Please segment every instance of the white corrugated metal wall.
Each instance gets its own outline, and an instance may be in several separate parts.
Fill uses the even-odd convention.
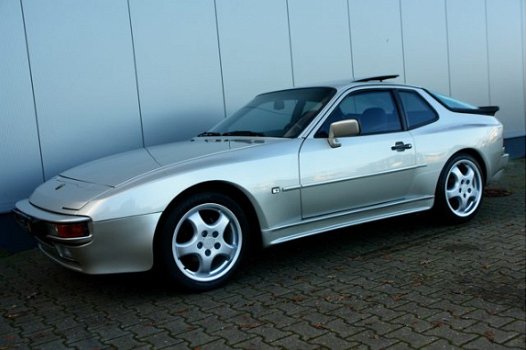
[[[506,126],[505,137],[525,136],[525,130],[525,10],[524,0],[161,0],[0,0],[0,212],[10,210],[15,201],[28,195],[35,186],[66,168],[104,155],[139,147],[188,138],[229,114],[259,92],[329,80],[388,73],[400,73],[399,81],[426,86],[479,105],[497,104],[502,107],[498,115]]]

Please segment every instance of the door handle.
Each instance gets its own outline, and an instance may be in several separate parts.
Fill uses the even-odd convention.
[[[412,147],[413,146],[409,143],[405,144],[404,142],[399,141],[397,142],[396,142],[394,146],[391,147],[391,150],[399,152],[402,152],[406,150],[407,149],[411,149]]]

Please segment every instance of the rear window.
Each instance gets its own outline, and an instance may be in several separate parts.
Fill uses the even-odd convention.
[[[444,95],[427,91],[428,93],[444,106],[450,110],[456,112],[461,113],[478,114],[483,115],[494,116],[499,109],[499,106],[486,106],[478,107],[465,102],[460,101]]]
[[[432,96],[445,106],[450,109],[454,110],[458,109],[465,110],[472,110],[477,111],[478,107],[465,102],[463,102],[441,94],[433,92],[429,92]]]

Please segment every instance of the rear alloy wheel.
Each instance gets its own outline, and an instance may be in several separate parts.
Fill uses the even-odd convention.
[[[446,218],[449,222],[458,223],[467,221],[474,217],[481,205],[484,186],[483,179],[479,164],[475,159],[468,155],[460,154],[449,160],[442,172],[438,183],[436,196],[437,201],[436,205],[439,210]]]
[[[247,232],[248,224],[244,213],[237,203],[227,196],[217,193],[203,193],[191,197],[182,202],[172,213],[166,223],[163,232],[161,249],[165,266],[176,282],[187,289],[195,291],[202,291],[214,288],[225,282],[237,268],[243,257],[247,243]]]

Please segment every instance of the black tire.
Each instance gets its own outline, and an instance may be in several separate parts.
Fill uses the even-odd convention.
[[[225,283],[236,270],[245,257],[249,242],[249,225],[245,214],[237,202],[222,193],[199,193],[186,198],[173,208],[163,226],[159,243],[159,252],[163,267],[177,285],[191,291],[206,291],[217,287]]]
[[[484,178],[478,161],[470,155],[461,153],[454,156],[447,162],[442,171],[436,189],[434,210],[439,215],[439,219],[444,221],[449,224],[454,224],[468,221],[474,217],[480,208],[482,202],[484,187]]]

